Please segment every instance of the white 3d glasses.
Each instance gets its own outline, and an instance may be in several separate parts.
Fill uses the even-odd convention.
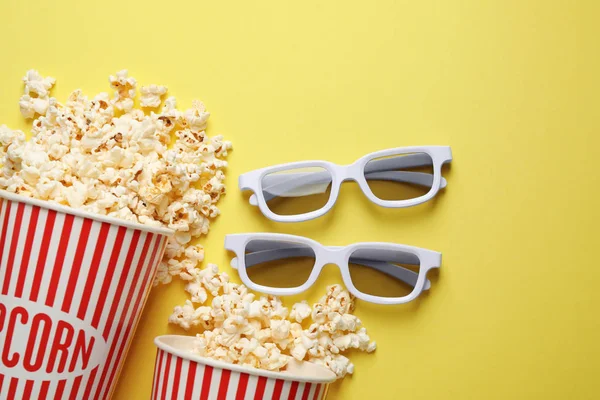
[[[262,213],[270,219],[281,222],[300,222],[320,217],[330,210],[337,199],[342,181],[355,180],[365,195],[373,202],[383,207],[407,207],[417,205],[427,201],[434,197],[440,189],[446,187],[446,181],[441,175],[442,164],[452,161],[451,149],[447,146],[426,146],[389,149],[369,154],[359,159],[351,165],[341,166],[325,161],[312,161],[298,162],[263,168],[243,174],[239,178],[239,186],[241,190],[250,190],[254,192],[250,199],[251,205],[258,205]]]
[[[408,302],[416,298],[422,291],[430,289],[430,282],[427,277],[428,270],[441,266],[441,254],[437,252],[410,246],[388,243],[358,243],[343,247],[337,246],[324,246],[310,239],[291,235],[269,233],[227,234],[224,247],[237,255],[232,261],[232,267],[237,270],[243,283],[250,289],[273,295],[293,295],[305,291],[315,283],[321,271],[326,264],[335,264],[340,268],[344,283],[348,290],[359,299],[380,304],[399,304]]]

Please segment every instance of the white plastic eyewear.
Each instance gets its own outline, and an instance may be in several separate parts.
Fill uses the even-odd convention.
[[[324,161],[308,161],[283,164],[259,169],[243,174],[239,178],[239,186],[242,191],[250,190],[254,193],[250,198],[250,204],[258,206],[263,214],[272,220],[280,222],[297,222],[309,220],[322,216],[329,211],[336,202],[342,181],[355,180],[369,200],[383,207],[395,208],[415,206],[433,198],[441,188],[446,187],[446,181],[441,175],[442,164],[452,161],[452,154],[449,146],[425,146],[423,147],[407,147],[384,150],[369,154],[348,165],[343,166]],[[278,207],[281,202],[286,201],[290,205],[291,200],[295,201],[295,206],[286,208]]]
[[[274,295],[295,295],[307,290],[315,283],[324,266],[328,264],[335,264],[340,268],[344,283],[348,290],[359,299],[378,304],[399,304],[408,302],[416,298],[422,291],[430,289],[430,282],[427,278],[428,271],[441,266],[441,253],[435,251],[399,244],[370,242],[353,244],[346,246],[324,246],[313,240],[303,237],[292,235],[269,233],[226,234],[225,248],[237,254],[230,264],[237,270],[242,282],[252,290]],[[303,283],[293,287],[269,286],[262,283],[257,277],[271,275],[278,266],[273,264],[291,262],[299,258],[309,260],[309,275],[302,279]],[[391,291],[378,293],[386,290],[385,285],[375,285],[363,272],[375,273],[394,283]],[[397,293],[396,286],[409,289]]]

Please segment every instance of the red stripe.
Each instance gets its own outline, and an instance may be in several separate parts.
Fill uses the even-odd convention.
[[[11,378],[8,391],[8,395],[7,399],[16,399],[16,396],[15,396],[18,384],[18,378],[13,378],[15,377]]]
[[[229,370],[222,370],[218,393],[218,397],[217,398],[218,400],[225,399],[227,395],[230,378],[231,371]]]
[[[33,387],[34,381],[30,380],[27,380],[25,386],[23,394],[22,400],[29,400],[31,397],[31,393],[33,389]]]
[[[210,392],[210,388],[213,369],[213,367],[206,365],[204,371],[203,379],[202,384],[202,388],[200,398],[202,400],[207,400]]]
[[[262,376],[258,378],[257,386],[255,392],[254,399],[257,400],[261,400],[263,397],[266,384],[267,378]]]
[[[6,205],[6,208],[4,221],[2,227],[2,234],[0,238],[0,252],[4,253],[4,248],[6,240],[6,238],[8,230],[8,222],[10,214],[10,211],[12,202],[8,201],[5,201]],[[2,258],[3,254],[0,254],[0,267],[2,263]]]
[[[78,399],[77,395],[81,384],[82,378],[81,374],[80,376],[77,376],[74,381],[73,384],[70,395],[69,400],[76,400]]]
[[[0,394],[2,394],[2,390],[4,379],[4,374],[0,374]]]
[[[49,389],[49,381],[43,381],[41,385],[38,400],[44,400],[47,398],[47,394]]]
[[[173,388],[170,399],[177,399],[181,376],[182,362],[182,358],[178,357],[177,358],[175,369],[173,385]]]
[[[166,237],[157,236],[150,261],[146,266],[144,277],[142,282],[143,294],[139,293],[136,297],[136,302],[133,314],[131,315],[134,317],[133,324],[129,324],[128,326],[122,342],[118,357],[121,363],[126,358],[132,338],[138,325],[142,315],[142,309],[150,293],[157,271],[157,267],[160,260],[166,249],[168,241]],[[161,255],[157,260],[156,256],[159,254]],[[121,359],[124,348],[125,350],[124,354]],[[113,370],[113,375],[117,371]]]
[[[305,386],[304,391],[302,396],[302,400],[308,400],[309,393],[311,389],[311,383],[306,383]]]
[[[122,355],[125,348],[128,348],[128,345],[138,324],[142,314],[140,308],[145,303],[150,290],[155,273],[152,274],[152,279],[148,280],[151,271],[156,271],[156,267],[155,260],[159,247],[166,247],[166,240],[162,239],[157,239],[155,243],[150,262],[147,266],[142,283],[144,283],[142,287],[144,292],[139,294],[135,300],[136,302],[133,314],[134,320],[134,324],[128,324],[126,331],[124,335],[125,341],[123,339],[117,358],[120,364],[125,357],[121,358]],[[115,374],[118,368],[113,369],[113,375]],[[161,240],[164,240],[164,246],[161,246]]]
[[[158,393],[158,389],[159,383],[164,376],[164,372],[162,368],[163,359],[165,354],[163,350],[159,350],[159,355],[158,364],[156,364],[157,376],[157,378],[154,383],[153,394],[154,392],[154,398],[157,399],[159,394]]]
[[[168,243],[167,237],[159,237],[156,241],[152,252],[152,256],[149,264],[144,275],[144,281],[146,284],[146,291],[144,297],[138,297],[138,303],[141,302],[142,307],[144,305],[150,292],[150,290],[155,279],[158,271],[157,267],[166,248]],[[138,316],[138,321],[141,318],[141,311]],[[137,326],[137,319],[134,327]],[[158,260],[155,256],[159,256]],[[140,305],[140,304],[137,304],[136,307]],[[150,271],[152,273],[150,276]]]
[[[291,384],[290,391],[288,396],[288,400],[293,400],[295,399],[299,384],[299,382],[293,381]]]
[[[104,327],[103,334],[106,341],[108,337],[112,328],[123,293],[126,282],[128,280],[133,258],[137,249],[137,245],[142,231],[134,230],[129,248],[122,271],[120,271],[120,278],[112,302],[107,321]]]
[[[153,273],[149,282],[152,284],[156,277],[158,270],[157,266],[160,262],[160,258],[164,255],[168,242],[168,238],[164,237],[164,236],[157,240],[154,250],[153,248],[153,253],[150,264],[152,268],[151,269]],[[158,260],[155,260],[155,256],[158,254],[160,255]]]
[[[157,349],[154,366],[154,374],[153,378],[152,387],[154,390],[155,385],[159,375],[157,367],[158,365],[158,361],[159,357],[160,349]],[[155,399],[155,393],[152,393],[151,396],[151,400]]]
[[[95,312],[92,321],[92,325],[94,328],[98,328],[98,324],[105,306],[110,285],[115,271],[123,241],[127,228],[123,227],[119,227],[116,239],[115,238],[113,249],[101,289],[98,304],[95,305]]]
[[[17,246],[19,239],[24,210],[25,203],[19,203],[16,218],[14,224],[13,234],[11,240],[10,246],[10,250],[8,256],[8,261],[7,268],[6,272],[4,276],[4,281],[2,291],[4,295],[8,294],[8,290],[10,283],[12,271],[14,264],[14,259],[16,254]]]
[[[313,400],[318,400],[319,398],[319,394],[321,390],[322,386],[323,385],[317,385],[313,398]]]
[[[40,288],[48,252],[46,251],[41,251],[39,255],[35,273],[33,283],[31,289],[30,300],[35,302],[38,298]],[[52,234],[54,227],[57,212],[52,210],[47,210],[47,217],[42,240],[41,249],[47,249],[51,246],[49,245],[52,238]]]
[[[70,238],[70,236],[74,219],[74,215],[65,215],[64,223],[59,244],[56,261],[54,266],[50,283],[48,287],[48,292],[45,304],[51,307],[53,306],[59,284],[59,282],[63,267]]]
[[[163,373],[164,378],[161,395],[161,400],[168,400],[166,396],[169,377],[170,371],[170,367],[172,356],[171,354],[168,354],[167,357],[164,370]]]
[[[102,223],[97,242],[85,285],[82,297],[77,316],[79,319],[84,320],[90,300],[102,257],[108,235],[111,225],[107,223]]]
[[[197,366],[198,365],[194,362],[189,362],[188,369],[188,371],[186,383],[186,389],[185,393],[184,400],[192,400],[192,396],[193,392],[195,378]]]
[[[62,312],[69,313],[73,299],[83,260],[87,244],[90,236],[90,232],[93,222],[91,219],[84,219],[78,239],[79,241],[76,250],[71,271],[68,282],[64,300],[62,306]]]
[[[61,399],[65,388],[66,380],[60,380],[58,383],[56,391],[54,395],[54,399]]]
[[[21,263],[20,271],[15,292],[15,297],[22,297],[26,275],[32,251],[32,246],[36,231],[36,230],[40,208],[33,206],[32,209],[29,226],[28,225],[27,237],[24,249],[23,250],[23,257]],[[40,248],[35,250],[39,252]]]
[[[275,383],[274,389],[272,397],[272,400],[279,400],[280,398],[284,382],[283,380],[277,379]]]
[[[120,271],[120,277],[112,301],[111,306],[106,323],[104,326],[103,335],[104,339],[109,343],[109,337],[114,323],[117,319],[118,310],[126,282],[130,275],[133,258],[137,249],[137,245],[142,231],[134,230],[122,271]],[[103,367],[102,372],[95,399],[100,399],[111,365],[124,319],[125,319],[129,302],[127,301],[122,308],[118,323],[117,329],[112,337],[110,350],[106,361]],[[134,293],[128,293],[129,301]]]
[[[146,269],[143,280],[144,284],[145,292],[143,296],[138,296],[136,300],[135,310],[134,314],[137,318],[134,324],[128,328],[128,332],[133,328],[137,327],[138,322],[141,317],[141,312],[138,311],[141,305],[145,304],[147,298],[153,281],[154,281],[157,270],[158,263],[156,259],[157,253],[159,254],[163,254],[164,249],[166,246],[167,241],[162,238],[158,239],[158,237],[153,248],[152,255],[149,263]],[[160,253],[158,249],[162,247]],[[153,272],[151,276],[150,277],[150,272]]]
[[[163,252],[166,245],[166,240],[158,237],[155,243],[150,263],[146,265],[146,270],[143,281],[143,294],[138,292],[138,294],[134,311],[132,315],[134,322],[133,324],[128,324],[126,332],[124,336],[125,340],[122,340],[118,355],[117,356],[117,361],[114,367],[109,380],[109,387],[114,384],[113,377],[120,368],[124,357],[122,359],[123,350],[127,347],[131,341],[131,337],[130,332],[135,329],[141,315],[140,307],[145,303],[152,281],[147,280],[151,271],[155,271],[152,275],[153,280],[156,273],[155,259],[157,254],[158,249],[162,247]],[[96,396],[99,396],[102,392],[102,387],[106,379],[106,375],[110,366],[108,361],[104,366],[100,383]],[[119,340],[116,340],[112,343],[116,344]],[[154,235],[148,234],[151,239]],[[126,314],[125,312],[122,316],[123,318]],[[104,294],[107,290],[103,290]],[[122,275],[126,276],[127,274]]]
[[[116,353],[116,362],[108,376],[108,382],[112,383],[117,371],[120,367],[124,358],[121,358],[125,347],[130,342],[129,329],[133,324],[136,318],[137,309],[134,309],[134,313],[130,315],[128,320],[126,320],[132,303],[142,296],[144,292],[144,281],[141,282],[142,287],[138,288],[138,281],[142,273],[148,253],[148,249],[154,236],[153,234],[147,234],[136,268],[132,273],[123,272],[128,275],[133,274],[133,279],[130,288],[130,294],[127,296],[125,305],[118,324],[116,332],[113,337],[113,341],[106,366],[109,367]],[[132,245],[134,250],[137,248],[138,237]],[[120,346],[117,352],[116,347],[120,341]],[[131,260],[127,260],[126,263],[131,264]],[[125,335],[121,334],[125,328]]]
[[[84,393],[82,399],[89,399],[91,395],[91,392],[99,366],[96,366],[91,372],[88,379]]]
[[[236,400],[243,400],[245,396],[248,383],[249,375],[245,373],[241,373],[240,376],[238,385],[238,389],[236,393]]]

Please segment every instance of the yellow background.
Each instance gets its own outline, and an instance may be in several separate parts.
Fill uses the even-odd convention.
[[[444,263],[429,292],[410,304],[384,307],[358,302],[356,311],[379,346],[375,354],[351,354],[357,372],[332,387],[331,399],[590,399],[599,397],[600,270],[597,253],[599,234],[598,116],[600,111],[598,2],[552,1],[378,1],[374,2],[200,1],[5,1],[0,2],[0,123],[27,130],[16,105],[22,90],[21,78],[30,67],[59,79],[54,93],[61,101],[76,87],[90,95],[109,90],[107,76],[124,67],[142,84],[165,83],[185,107],[195,98],[203,99],[212,114],[208,133],[221,133],[234,142],[227,182],[228,194],[221,204],[222,214],[204,241],[208,260],[231,272],[222,239],[226,233],[270,231],[305,235],[326,244],[346,244],[358,241],[393,241],[442,251]],[[238,174],[270,164],[307,159],[325,159],[346,164],[369,152],[392,147],[429,144],[451,144],[455,160],[447,174],[449,187],[432,202],[410,209],[387,210],[371,204],[352,183],[344,185],[336,209],[321,219],[299,224],[279,224],[266,221],[236,188]],[[176,331],[166,325],[172,307],[187,298],[180,282],[153,291],[117,390],[116,400],[149,398],[154,358],[153,336]],[[314,302],[328,283],[340,281],[339,270],[329,265],[318,285],[305,295]]]

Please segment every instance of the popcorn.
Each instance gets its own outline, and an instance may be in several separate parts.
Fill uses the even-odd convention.
[[[351,314],[346,314],[342,315],[336,312],[330,312],[327,317],[328,321],[323,324],[320,328],[320,330],[333,333],[340,331],[350,331],[354,332],[357,326],[361,324],[360,320],[355,316]]]
[[[341,377],[354,372],[354,365],[341,353],[351,349],[372,352],[376,347],[358,318],[350,313],[354,308],[353,297],[339,285],[330,286],[321,300],[312,307],[305,301],[293,305],[291,314],[278,297],[266,296],[255,299],[245,286],[229,282],[228,277],[213,264],[206,268],[198,272],[190,271],[189,278],[194,284],[197,291],[209,291],[213,298],[210,307],[203,306],[194,310],[193,301],[188,300],[183,306],[176,307],[169,321],[186,329],[201,326],[206,330],[198,334],[194,351],[199,355],[236,364],[276,371],[284,369],[292,357],[300,361],[305,360],[325,366]],[[301,323],[312,319],[312,324],[305,330]],[[224,283],[215,286],[215,281]]]
[[[23,79],[25,86],[25,94],[35,94],[36,96],[41,98],[48,97],[50,89],[53,87],[56,81],[54,78],[50,77],[45,78],[40,75],[38,71],[32,69],[28,71]]]
[[[277,346],[271,343],[265,343],[264,345],[267,350],[266,356],[260,359],[262,367],[267,370],[277,371],[286,365],[289,361],[289,357],[281,353]]]
[[[328,355],[322,358],[309,358],[308,361],[317,364],[322,365],[332,370],[338,377],[342,377],[349,373],[351,375],[354,371],[354,366],[346,356],[340,355]]]
[[[288,315],[288,310],[283,304],[279,298],[274,296],[269,295],[265,299],[266,301],[262,303],[261,312],[263,316],[269,319],[285,319]]]
[[[229,347],[238,341],[239,341],[242,335],[245,335],[250,333],[252,329],[247,323],[246,319],[240,316],[233,316],[226,318],[223,322],[220,334],[216,342],[222,346]]]
[[[50,105],[49,92],[55,83],[55,79],[50,77],[46,78],[42,77],[36,70],[29,70],[23,80],[25,87],[24,94],[20,99],[19,104],[20,110],[22,114],[26,119],[30,119],[34,118],[36,114],[40,115],[44,115],[47,111]]]
[[[128,113],[132,111],[134,103],[133,99],[136,93],[136,79],[128,77],[128,70],[122,70],[116,73],[116,76],[110,76],[109,80],[111,87],[117,91],[115,94],[115,99],[111,102],[117,109]]]
[[[304,331],[296,338],[295,338],[290,352],[292,356],[298,360],[302,360],[306,357],[307,352],[316,350],[319,343],[318,342],[309,331]]]
[[[211,307],[204,306],[195,309],[191,301],[187,300],[184,305],[175,307],[173,314],[169,318],[169,322],[180,326],[187,330],[194,326],[201,326],[205,329],[212,329],[210,314]]]
[[[203,131],[206,127],[207,121],[211,114],[207,112],[205,107],[203,103],[199,101],[194,101],[192,104],[192,108],[184,112],[184,117],[187,125],[192,132],[199,132]]]
[[[219,135],[211,138],[204,132],[209,114],[202,103],[195,101],[187,112],[178,110],[173,96],[167,99],[161,112],[148,115],[134,107],[137,83],[124,69],[109,77],[110,87],[116,91],[113,99],[105,92],[88,99],[80,90],[73,91],[63,105],[50,95],[56,79],[41,76],[36,70],[30,70],[23,79],[24,93],[18,104],[25,118],[37,118],[32,121],[32,139],[27,142],[23,133],[0,125],[0,189],[153,227],[170,227],[176,233],[168,243],[154,283],[168,283],[177,275],[188,282],[186,288],[195,304],[203,304],[211,293],[217,293],[229,279],[212,265],[203,273],[198,268],[204,257],[204,249],[194,241],[208,232],[211,220],[220,214],[216,203],[225,192],[223,168],[228,165],[224,159],[232,144]],[[150,85],[141,87],[141,107],[157,107],[168,90],[165,86]],[[195,318],[196,314],[188,313],[186,318]],[[176,139],[170,149],[172,134]]]
[[[343,351],[352,348],[361,349],[359,350],[370,352],[374,351],[376,348],[375,342],[370,342],[370,338],[366,333],[366,331],[363,327],[356,333],[349,333],[344,335],[338,336],[333,340],[333,344],[340,350]]]
[[[207,268],[201,271],[198,276],[199,276],[203,285],[213,296],[217,295],[219,290],[223,285],[229,281],[227,274],[223,273],[219,273],[218,268],[215,264],[209,264]]]
[[[184,253],[187,259],[199,263],[197,262],[202,262],[204,259],[204,248],[200,245],[192,245],[194,246],[190,246],[185,249]]]
[[[185,289],[191,296],[191,301],[195,303],[203,304],[207,301],[208,295],[205,289],[201,286],[199,282],[191,282],[186,285]]]
[[[37,114],[41,115],[45,114],[49,106],[49,102],[47,98],[33,98],[28,95],[23,95],[19,101],[19,105],[21,113],[26,119],[32,119]]]
[[[272,337],[272,333],[270,328],[267,328],[263,329],[259,329],[257,334],[256,335],[257,340],[261,343],[266,343]]]
[[[324,305],[328,309],[332,312],[337,312],[341,314],[345,314],[353,311],[354,304],[352,295],[348,292],[343,290],[340,285],[332,285],[328,287],[327,294],[323,297],[321,299],[319,303]]]
[[[161,261],[158,266],[157,271],[157,273],[154,282],[155,285],[159,284],[167,284],[171,282],[172,281],[172,277],[169,273],[167,262],[163,261]]]
[[[303,321],[311,315],[311,309],[306,301],[302,301],[302,302],[294,304],[289,317],[299,323]]]
[[[155,108],[159,106],[161,102],[161,97],[165,95],[168,91],[167,87],[158,85],[150,85],[148,86],[142,86],[140,89],[141,94],[140,101],[140,106],[143,108]]]
[[[279,320],[275,319],[270,321],[270,329],[273,342],[279,346],[282,350],[286,349],[293,339],[290,332],[291,328],[291,322],[287,320]]]
[[[192,301],[197,303],[202,304],[207,300],[207,292],[215,296],[218,294],[219,289],[230,280],[229,279],[226,273],[219,273],[218,268],[215,264],[210,264],[204,269],[196,269],[196,263],[186,259],[188,263],[184,271],[180,272],[175,268],[169,267],[170,270],[175,270],[175,273],[179,274],[184,280],[190,281],[185,288],[192,296]]]

